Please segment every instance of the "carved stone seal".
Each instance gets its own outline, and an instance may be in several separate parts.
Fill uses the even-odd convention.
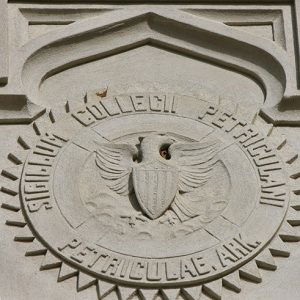
[[[272,255],[289,256],[282,241],[298,241],[299,237],[290,233],[280,234],[281,230],[292,224],[288,216],[296,211],[290,207],[290,200],[298,195],[291,187],[296,173],[290,174],[288,169],[295,163],[297,156],[288,157],[285,151],[286,144],[279,134],[265,134],[254,125],[241,119],[239,114],[202,100],[178,95],[144,94],[106,97],[63,115],[61,119],[46,126],[43,131],[34,124],[36,137],[31,145],[26,144],[24,160],[19,160],[23,173],[17,180],[19,192],[8,188],[1,189],[4,193],[19,197],[26,225],[44,251],[26,251],[27,255],[47,253],[42,268],[61,266],[60,280],[79,274],[79,290],[96,283],[100,299],[117,288],[119,296],[124,299],[137,292],[148,299],[160,294],[167,299],[174,299],[180,294],[187,299],[199,299],[202,292],[216,299],[220,299],[222,285],[236,292],[240,291],[239,278],[260,282],[261,278],[258,268],[277,269]],[[19,159],[11,154],[10,158]]]

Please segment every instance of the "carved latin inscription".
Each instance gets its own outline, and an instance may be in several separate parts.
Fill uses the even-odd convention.
[[[50,190],[50,178],[56,158],[60,150],[68,140],[67,139],[55,134],[47,134],[39,140],[35,148],[28,158],[27,167],[24,173],[24,183],[23,187],[24,195],[24,199],[30,212],[37,212],[43,207],[47,210],[52,208],[52,202]]]
[[[260,253],[276,233],[284,217],[288,206],[289,194],[283,163],[277,150],[255,126],[239,119],[230,107],[225,111],[210,103],[192,98],[166,94],[136,94],[104,98],[72,113],[70,118],[60,123],[60,132],[67,132],[68,139],[54,132],[41,137],[32,150],[24,166],[21,189],[24,207],[33,227],[59,257],[78,269],[110,282],[151,287],[173,287],[198,284],[219,278],[223,274],[233,272]],[[267,218],[270,210],[276,211],[271,220]],[[261,226],[267,226],[269,231],[260,231]],[[61,232],[60,236],[50,231]],[[241,170],[247,170],[242,177]]]

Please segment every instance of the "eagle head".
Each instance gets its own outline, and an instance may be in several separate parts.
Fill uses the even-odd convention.
[[[155,133],[157,134],[152,134],[140,139],[141,140],[140,149],[141,149],[142,161],[148,161],[156,159],[170,159],[170,155],[169,154],[168,149],[175,141],[175,140],[164,134],[159,134]]]

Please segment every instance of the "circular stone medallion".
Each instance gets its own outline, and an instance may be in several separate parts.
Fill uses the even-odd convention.
[[[50,126],[29,151],[20,182],[20,199],[26,220],[34,234],[53,255],[76,270],[90,275],[94,278],[115,284],[137,288],[151,288],[168,289],[202,285],[235,272],[260,255],[275,237],[285,219],[289,205],[290,193],[285,162],[274,144],[252,124],[248,124],[233,113],[208,102],[186,96],[155,94],[137,94],[103,98],[69,114]]]

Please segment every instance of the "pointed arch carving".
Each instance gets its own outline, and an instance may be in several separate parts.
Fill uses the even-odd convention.
[[[154,9],[150,11],[139,10],[115,11],[96,17],[74,23],[61,30],[48,33],[30,42],[24,46],[14,63],[15,73],[12,77],[11,85],[18,86],[21,93],[25,94],[30,102],[35,103],[39,96],[39,86],[48,78],[64,70],[98,59],[113,55],[144,45],[149,44],[216,64],[233,70],[250,77],[260,84],[265,94],[264,108],[269,109],[278,106],[285,93],[291,89],[289,83],[288,62],[283,51],[275,47],[273,43],[244,33],[214,21],[194,16],[182,11],[161,9],[158,11]]]

